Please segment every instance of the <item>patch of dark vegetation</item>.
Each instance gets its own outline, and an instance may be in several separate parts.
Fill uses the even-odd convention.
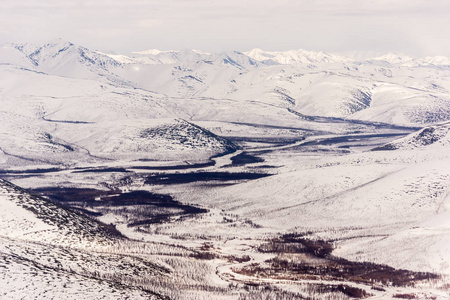
[[[234,142],[247,142],[256,143],[271,144],[275,144],[279,146],[287,145],[304,140],[306,138],[302,137],[291,137],[293,138],[285,137],[242,137],[228,136],[227,139]]]
[[[66,144],[64,144],[59,142],[55,140],[55,139],[52,135],[48,133],[44,133],[42,137],[42,138],[45,142],[53,145],[57,147],[61,147],[63,150],[64,151],[68,151],[72,152],[76,150],[71,146]],[[44,120],[46,119],[44,118],[43,118]]]
[[[378,286],[372,286],[371,288],[372,290],[383,291],[387,291],[383,288]]]
[[[267,284],[248,283],[245,287],[247,291],[245,295],[243,293],[239,298],[240,300],[247,299],[293,299],[303,299],[307,300],[320,299],[342,299],[339,294],[341,293],[349,297],[361,299],[374,296],[363,289],[357,288],[342,284],[323,284],[319,283],[317,284],[309,283],[305,291],[309,296],[292,292],[281,290],[275,286]],[[326,294],[330,297],[323,298],[322,294]],[[334,297],[329,296],[332,292]]]
[[[208,210],[194,206],[181,203],[175,200],[169,195],[153,193],[146,191],[135,191],[124,193],[119,190],[102,190],[83,188],[67,188],[52,187],[31,190],[32,192],[48,198],[59,203],[63,203],[77,210],[92,216],[100,216],[106,213],[111,213],[125,216],[128,220],[128,226],[133,227],[166,222],[170,221],[172,217],[185,217],[209,212]]]
[[[362,147],[366,147],[369,145],[365,144],[354,144],[350,145],[345,145],[339,146],[336,148],[345,149],[355,148]]]
[[[327,257],[335,249],[331,243],[321,240],[315,240],[315,241],[303,238],[303,235],[291,234],[286,234],[277,239],[273,239],[266,243],[259,246],[258,251],[266,253],[307,253],[322,258]]]
[[[258,169],[265,169],[280,168],[281,166],[265,165],[262,165],[258,166],[249,166],[249,168]]]
[[[41,169],[37,169],[19,170],[0,170],[0,174],[41,174],[45,173],[58,172],[62,170],[63,169],[57,168],[43,168]]]
[[[75,173],[100,173],[117,172],[125,173],[128,172],[132,172],[124,168],[114,168],[110,167],[112,168],[93,168],[78,170],[72,172]]]
[[[385,145],[371,149],[371,151],[388,151],[397,150],[397,147],[395,145],[391,144],[387,144]]]
[[[55,201],[64,203],[69,202],[79,202],[77,203],[86,202],[90,202],[95,201],[96,198],[120,193],[120,190],[102,190],[86,188],[76,188],[54,187],[44,187],[46,188],[30,189],[31,192],[40,196],[43,196]]]
[[[202,260],[211,260],[215,259],[219,257],[217,254],[210,252],[204,251],[206,252],[197,252],[190,255],[191,257]]]
[[[102,213],[93,211],[86,209],[78,207],[72,207],[75,209],[89,216],[95,217],[99,217],[103,215]]]
[[[210,167],[215,165],[215,161],[210,161],[205,163],[189,164],[184,165],[164,166],[135,166],[128,168],[130,169],[151,170],[162,170],[160,171],[168,170],[180,170],[193,169]]]
[[[419,133],[415,139],[421,143],[421,145],[429,145],[434,143],[438,141],[439,139],[439,137],[434,134],[434,133],[436,129],[433,127],[428,127],[430,128],[425,128]]]
[[[341,284],[337,286],[337,291],[339,291],[348,296],[353,298],[357,298],[361,299],[362,298],[366,298],[372,296],[372,294],[368,293],[364,290],[359,288],[353,287],[346,285]]]
[[[307,279],[310,280],[325,280],[348,281],[372,286],[377,290],[382,289],[382,286],[397,286],[401,287],[412,286],[419,281],[440,279],[439,275],[426,272],[416,272],[405,270],[395,269],[389,266],[365,262],[354,262],[331,255],[334,248],[332,243],[321,240],[313,240],[305,239],[303,235],[287,234],[263,244],[257,249],[261,252],[279,254],[275,257],[265,262],[268,265],[252,264],[234,271],[248,275],[295,280]],[[349,287],[345,289],[347,295],[351,297],[363,298],[368,295]],[[285,258],[284,254],[290,254],[289,258]]]
[[[215,181],[227,181],[250,180],[257,179],[273,175],[271,174],[255,173],[239,172],[235,173],[227,172],[197,172],[193,173],[173,174],[157,174],[146,177],[145,184],[155,185],[158,184],[170,185],[173,184],[184,184],[196,182]]]
[[[135,227],[147,225],[156,224],[160,224],[170,222],[171,218],[172,217],[176,214],[174,213],[172,214],[159,214],[155,215],[150,218],[143,219],[143,220],[129,222],[127,226],[130,227]]]
[[[274,93],[278,94],[280,97],[282,99],[293,105],[295,105],[295,99],[288,94],[288,90],[285,89],[280,87],[276,87],[274,90]]]
[[[229,262],[234,263],[240,263],[249,262],[251,259],[251,257],[247,255],[241,256],[241,257],[233,255],[232,255],[225,257],[227,258]]]
[[[300,146],[307,146],[328,145],[333,145],[343,143],[352,143],[356,142],[360,143],[362,141],[377,138],[399,137],[402,136],[406,135],[406,133],[390,133],[388,134],[374,134],[356,135],[352,135],[340,136],[328,138],[321,140],[317,140],[304,143]]]
[[[264,159],[259,157],[254,156],[246,152],[242,152],[241,154],[234,156],[231,158],[232,164],[230,165],[235,166],[239,166],[248,164],[264,162]]]
[[[393,296],[394,298],[405,299],[417,299],[416,295],[411,293],[406,293],[402,294],[394,294]]]
[[[191,79],[197,81],[201,83],[203,83],[203,81],[191,75],[188,75],[180,78],[185,79]]]
[[[205,242],[199,249],[190,255],[190,257],[191,257],[202,260],[212,260],[218,258],[222,258],[227,260],[228,262],[233,263],[242,263],[247,262],[251,260],[251,257],[247,255],[241,256],[232,255],[222,256],[219,254],[214,252],[215,250],[214,245],[211,243]]]

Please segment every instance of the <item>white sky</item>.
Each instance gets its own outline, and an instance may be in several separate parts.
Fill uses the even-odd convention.
[[[418,56],[433,55],[450,56],[450,0],[258,0],[82,0],[0,0],[0,44],[12,42],[40,42],[60,38],[94,49],[105,51],[112,50],[118,53],[136,51],[154,48],[162,50],[192,48],[207,51],[238,50],[243,51],[255,48],[270,50],[287,50],[292,49],[321,50],[331,52],[341,52],[354,50],[367,51],[396,51]]]

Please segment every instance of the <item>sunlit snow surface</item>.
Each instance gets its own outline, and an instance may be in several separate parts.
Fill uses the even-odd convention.
[[[124,246],[92,217],[68,210],[5,182],[0,181],[0,275],[0,299],[36,298],[73,299],[138,299],[170,294],[175,299],[237,299],[246,293],[234,284],[251,280],[233,269],[246,263],[232,260],[250,255],[250,263],[263,263],[274,256],[256,251],[260,244],[285,233],[305,234],[307,238],[334,241],[333,255],[356,261],[367,261],[404,269],[450,275],[450,226],[449,222],[450,148],[450,71],[449,60],[444,57],[418,59],[395,53],[363,60],[357,60],[327,53],[305,51],[269,52],[257,49],[246,52],[207,53],[196,50],[135,52],[132,56],[108,55],[56,39],[44,45],[4,45],[0,50],[0,176],[23,188],[89,188],[114,193],[140,191],[171,195],[180,203],[199,205],[210,212],[197,216],[175,215],[166,223],[129,227],[128,208],[110,209],[97,219],[103,222],[112,223],[125,235],[136,240]],[[398,292],[427,293],[445,299],[449,291],[426,287]],[[196,260],[191,257],[206,249],[218,255],[212,260]],[[268,281],[285,291],[300,290],[298,286],[274,281]],[[398,293],[393,289],[371,292],[379,299]],[[258,179],[235,179],[242,173],[258,174]],[[160,183],[145,183],[149,176],[159,176]],[[194,173],[202,180],[184,180]],[[96,206],[84,205],[83,209],[95,212]],[[172,213],[183,209],[170,207]],[[203,291],[195,289],[204,283]],[[141,276],[145,283],[136,283]]]

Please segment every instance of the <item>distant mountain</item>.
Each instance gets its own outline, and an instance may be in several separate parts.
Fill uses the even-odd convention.
[[[381,56],[372,58],[371,60],[379,61],[383,61],[392,64],[399,64],[404,65],[410,63],[414,61],[414,58],[410,56],[404,54],[398,53],[388,53]]]
[[[300,49],[299,50],[281,51],[264,51],[260,49],[256,48],[251,50],[243,53],[248,56],[258,61],[267,63],[288,64],[307,64],[328,63],[343,62],[349,60],[342,57],[336,55],[323,52],[318,52],[308,51]]]
[[[121,55],[117,55],[105,54],[109,57],[116,60],[121,63],[126,64],[133,64],[152,65],[156,64],[167,65],[174,65],[191,66],[200,63],[226,65],[236,67],[240,69],[244,69],[250,67],[258,66],[259,63],[255,60],[237,51],[232,51],[212,54],[198,50],[194,50],[186,49],[178,51],[173,50],[163,51],[155,49],[148,50],[137,52],[133,52],[134,56],[130,57]]]
[[[138,63],[149,64],[167,64],[186,63],[190,63],[205,60],[209,60],[212,56],[211,54],[195,50],[186,49],[178,51],[171,50],[167,51],[162,51],[154,49],[138,52],[132,52],[135,54],[134,61]]]
[[[405,54],[392,52],[394,53],[387,53],[383,55],[374,57],[367,60],[370,62],[381,62],[389,64],[389,65],[407,67],[417,67],[421,66],[428,67],[450,67],[450,59],[446,57],[442,56],[435,56],[433,57],[429,56],[421,58],[416,58]]]
[[[113,59],[107,56],[80,46],[77,46],[69,42],[58,39],[42,45],[26,44],[14,44],[10,46],[21,53],[40,71],[51,74],[72,77],[78,77],[89,76],[93,72],[105,73],[111,67],[119,67],[120,63]]]

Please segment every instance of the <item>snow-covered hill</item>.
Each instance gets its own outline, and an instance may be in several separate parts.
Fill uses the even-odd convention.
[[[437,125],[426,127],[417,132],[411,134],[401,139],[396,140],[383,146],[373,149],[374,150],[418,150],[429,150],[427,149],[437,150],[441,149],[443,152],[450,144],[450,123],[444,123]]]
[[[123,257],[110,254],[101,254],[96,251],[117,243],[121,237],[115,229],[100,223],[80,213],[72,211],[48,200],[32,195],[11,183],[0,180],[0,264],[2,268],[0,275],[0,281],[2,288],[1,299],[33,298],[38,299],[51,298],[78,299],[82,297],[95,300],[99,295],[112,299],[121,299],[129,297],[136,299],[160,299],[157,294],[137,288],[131,288],[117,278],[132,277],[135,272],[148,276],[160,276],[166,271],[157,265],[131,257]]]

